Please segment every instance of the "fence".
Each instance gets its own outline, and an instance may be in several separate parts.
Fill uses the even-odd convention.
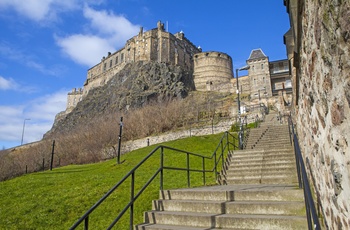
[[[230,150],[238,149],[238,139],[233,135],[226,131],[221,138],[216,148],[210,157],[173,148],[161,145],[157,147],[152,151],[137,165],[114,186],[97,202],[69,229],[76,229],[80,224],[84,223],[84,228],[85,230],[89,229],[89,217],[111,194],[115,192],[118,187],[125,183],[130,182],[130,199],[127,205],[123,208],[112,222],[106,229],[111,229],[121,219],[128,210],[130,211],[129,219],[130,217],[129,226],[130,230],[133,230],[134,220],[134,206],[135,202],[142,194],[145,189],[159,176],[159,189],[163,191],[164,177],[164,173],[169,170],[184,171],[186,172],[187,186],[191,187],[190,173],[201,173],[203,185],[207,183],[206,179],[207,173],[214,173],[216,181],[218,179],[218,175],[222,168],[225,158]],[[135,189],[135,172],[149,159],[156,156],[156,153],[159,153],[159,166],[149,178],[147,182],[137,191]],[[164,159],[168,152],[169,151],[174,151],[182,155],[186,160],[186,168],[173,167],[166,165]],[[200,161],[202,166],[201,169],[191,167],[190,157],[194,157],[194,161]],[[212,168],[207,168],[209,163],[211,162]]]

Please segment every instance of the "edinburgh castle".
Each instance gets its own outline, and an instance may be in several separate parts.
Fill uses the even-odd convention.
[[[174,34],[167,32],[164,27],[164,24],[159,21],[156,28],[150,30],[145,32],[142,27],[137,35],[126,41],[125,46],[119,50],[113,53],[108,53],[107,57],[102,57],[101,62],[91,68],[87,72],[87,77],[83,88],[73,89],[68,95],[67,108],[66,112],[70,112],[87,94],[91,89],[105,84],[128,63],[140,61],[151,61],[173,65],[180,66],[191,74],[197,91],[211,91],[236,93],[236,81],[234,79],[232,59],[228,54],[215,51],[202,52],[201,48],[194,45],[185,35],[182,31]],[[277,96],[282,93],[283,97],[283,104],[288,104],[292,98],[288,95],[291,93],[291,82],[289,74],[288,60],[282,60],[270,62],[268,58],[260,48],[252,51],[247,61],[247,65],[249,69],[248,76],[239,77],[240,93],[247,94],[250,100],[247,104],[262,102],[262,98],[267,106],[269,100],[273,105],[278,101]]]

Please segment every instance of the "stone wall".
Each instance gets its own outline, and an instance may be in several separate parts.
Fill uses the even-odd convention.
[[[243,95],[244,96],[249,96],[251,91],[250,86],[250,79],[248,75],[246,76],[240,76],[238,79],[239,90],[242,98]],[[233,78],[235,79],[231,79],[231,82],[233,86],[234,91],[236,92],[237,88],[237,78]]]
[[[309,163],[310,177],[313,179],[321,208],[328,229],[350,229],[350,113],[350,2],[343,0],[285,0],[292,27],[285,37],[287,42],[288,56],[293,66],[292,72],[293,80],[297,92],[294,96],[294,116],[297,126],[297,130],[304,159]]]
[[[149,144],[152,145],[158,144],[169,141],[185,138],[193,136],[200,136],[214,134],[222,133],[228,131],[234,123],[234,120],[224,120],[213,126],[210,125],[198,128],[174,132],[165,133],[161,135],[157,136],[152,136],[136,140],[128,141],[122,144],[121,149],[121,153],[124,154],[137,149],[145,147]]]

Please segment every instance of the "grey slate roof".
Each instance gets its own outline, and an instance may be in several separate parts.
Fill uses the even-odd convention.
[[[267,57],[260,48],[258,49],[256,49],[252,50],[250,55],[248,59],[249,60],[259,59],[262,58],[267,58]]]

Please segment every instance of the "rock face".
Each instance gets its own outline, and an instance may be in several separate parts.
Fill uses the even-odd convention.
[[[179,66],[175,66],[163,63],[153,62],[141,62],[129,63],[123,69],[110,79],[108,83],[89,91],[88,95],[80,102],[77,105],[72,112],[65,114],[60,113],[56,118],[53,128],[45,135],[46,137],[56,132],[63,132],[68,131],[73,128],[76,124],[85,122],[90,119],[103,114],[122,111],[132,108],[140,107],[144,104],[152,100],[161,100],[168,97],[175,98],[173,97],[181,98],[185,97],[189,91],[194,90],[194,85],[191,73],[185,71]]]
[[[293,47],[295,54],[288,57],[294,62],[294,81],[297,87],[297,94],[294,98],[296,121],[301,146],[306,162],[309,162],[310,169],[316,190],[319,196],[319,200],[326,223],[329,229],[350,229],[350,98],[350,2],[343,0],[290,0],[287,1],[294,37],[293,44],[287,44],[288,48]]]

